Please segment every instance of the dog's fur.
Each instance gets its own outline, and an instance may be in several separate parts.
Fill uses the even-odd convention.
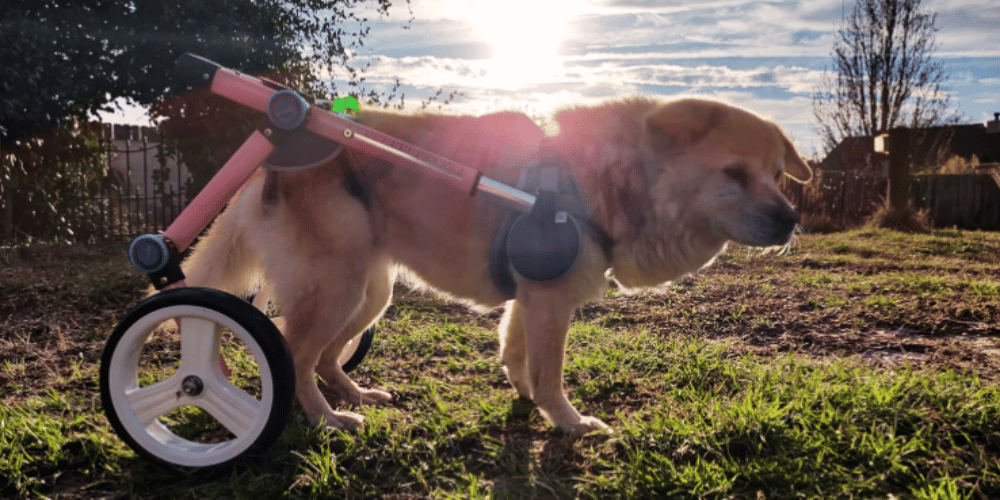
[[[571,315],[580,304],[600,297],[607,284],[607,270],[623,287],[643,287],[676,279],[709,263],[730,240],[754,246],[782,245],[790,239],[799,216],[775,185],[782,173],[804,182],[812,173],[777,126],[745,110],[716,102],[692,99],[669,102],[634,97],[597,106],[568,109],[555,116],[560,132],[550,142],[572,167],[593,219],[614,241],[610,262],[596,242],[584,237],[580,260],[569,274],[553,282],[536,283],[518,277],[517,297],[506,305],[500,328],[500,355],[507,377],[521,396],[532,399],[550,423],[576,435],[608,427],[600,420],[579,414],[562,390],[564,350]],[[367,202],[349,191],[342,164],[280,175],[277,204],[262,203],[263,173],[258,173],[232,201],[184,265],[189,285],[214,287],[236,293],[251,293],[263,279],[284,315],[278,322],[294,357],[298,399],[312,423],[353,430],[363,421],[357,413],[334,411],[318,389],[315,372],[349,405],[390,402],[389,392],[360,388],[346,376],[337,360],[346,343],[378,320],[389,304],[398,269],[405,268],[432,287],[451,296],[491,309],[505,302],[491,281],[488,263],[490,239],[503,214],[497,202],[460,192],[422,173],[354,153],[372,188]],[[508,184],[515,183],[520,168],[534,162],[544,132],[524,115],[508,112],[475,118],[434,115],[403,115],[364,111],[359,122],[473,168]]]

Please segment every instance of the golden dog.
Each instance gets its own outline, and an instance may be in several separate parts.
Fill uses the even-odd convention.
[[[745,110],[712,101],[688,99],[671,102],[636,98],[562,111],[555,116],[560,132],[548,142],[570,164],[591,219],[614,241],[608,253],[591,237],[582,237],[580,259],[566,276],[543,284],[516,276],[516,298],[507,303],[500,326],[500,357],[509,380],[520,395],[531,399],[550,423],[575,435],[608,428],[601,420],[579,414],[567,398],[562,385],[564,351],[570,319],[577,306],[601,296],[610,275],[625,288],[649,286],[676,279],[708,264],[730,240],[753,246],[784,245],[792,236],[799,216],[775,185],[782,174],[806,182],[812,173],[777,126]],[[389,392],[359,388],[343,371],[338,360],[344,345],[379,319],[389,305],[398,270],[404,268],[438,291],[485,308],[501,306],[506,298],[491,282],[488,258],[491,238],[505,212],[495,201],[462,193],[423,174],[353,152],[371,190],[366,200],[351,192],[343,164],[337,163],[307,171],[279,175],[276,203],[262,202],[265,175],[259,172],[227,207],[184,265],[189,285],[214,287],[235,293],[251,293],[263,280],[284,314],[278,321],[294,358],[298,400],[313,424],[352,430],[363,421],[357,413],[334,411],[318,389],[314,372],[349,406],[390,402]],[[395,114],[364,111],[359,122],[449,158],[508,184],[515,184],[520,168],[535,162],[544,132],[523,114],[503,113],[477,117]]]

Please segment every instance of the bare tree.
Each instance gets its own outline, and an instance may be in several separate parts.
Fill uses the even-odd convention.
[[[827,153],[845,138],[856,136],[875,136],[895,127],[923,128],[957,122],[960,116],[951,109],[948,94],[944,86],[948,78],[942,63],[931,58],[935,50],[936,16],[921,9],[921,0],[858,0],[837,35],[832,54],[835,72],[827,74],[813,98],[813,113]]]

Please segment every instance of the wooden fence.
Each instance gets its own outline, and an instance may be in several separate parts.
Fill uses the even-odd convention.
[[[987,174],[935,175],[910,176],[910,200],[916,208],[929,209],[934,226],[943,227],[956,227],[968,229],[1000,230],[1000,173]]]
[[[779,185],[803,216],[803,227],[826,225],[837,227],[850,227],[859,225],[881,205],[886,197],[888,182],[888,177],[836,171],[817,171],[811,183],[804,185],[783,179]],[[910,202],[916,208],[929,210],[935,227],[958,227],[966,229],[1000,230],[1000,174],[988,174],[924,175],[910,176]]]

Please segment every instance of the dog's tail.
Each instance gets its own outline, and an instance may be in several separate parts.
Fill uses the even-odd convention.
[[[262,283],[262,275],[259,252],[253,247],[251,239],[247,231],[252,224],[247,219],[248,214],[260,208],[247,205],[260,202],[245,189],[235,196],[222,213],[217,217],[208,230],[192,248],[190,254],[181,265],[188,286],[213,288],[231,293],[238,296],[247,296],[256,292]]]
[[[217,289],[241,296],[245,296],[255,293],[260,286],[262,278],[259,253],[252,247],[245,217],[248,207],[241,206],[247,202],[253,202],[250,196],[237,196],[229,205],[223,213],[218,216],[207,232],[195,246],[190,255],[182,265],[189,286],[208,287]]]

